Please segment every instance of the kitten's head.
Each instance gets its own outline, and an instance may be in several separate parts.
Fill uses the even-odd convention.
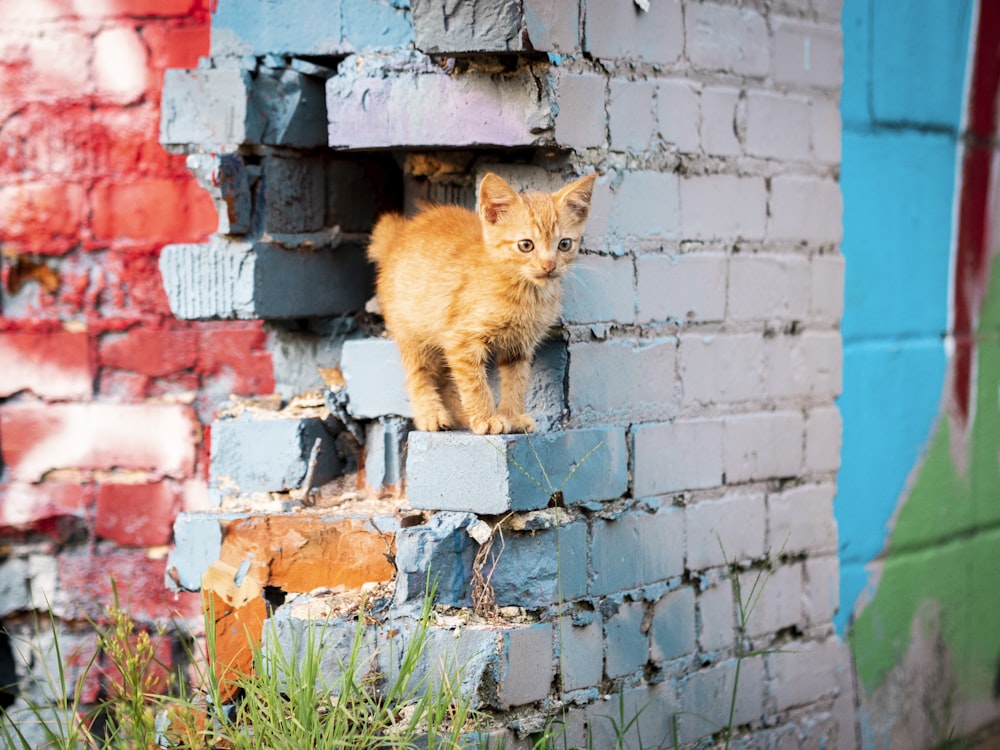
[[[596,173],[586,176],[553,193],[517,193],[505,180],[490,172],[482,180],[479,191],[479,210],[487,252],[516,271],[518,276],[539,287],[561,277],[577,255],[589,210]]]

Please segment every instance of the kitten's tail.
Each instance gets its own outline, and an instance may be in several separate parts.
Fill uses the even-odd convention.
[[[407,220],[401,215],[397,213],[386,213],[378,220],[371,234],[367,255],[370,260],[378,264],[388,255]]]

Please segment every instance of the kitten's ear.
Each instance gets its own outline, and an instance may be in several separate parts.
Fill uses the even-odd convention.
[[[588,216],[595,182],[598,174],[592,173],[564,187],[556,193],[556,200],[557,204],[568,209],[575,219],[582,222],[586,220]]]
[[[517,192],[505,181],[494,173],[488,173],[482,180],[479,191],[479,212],[482,218],[490,224],[496,224],[507,216],[511,210],[521,199]]]

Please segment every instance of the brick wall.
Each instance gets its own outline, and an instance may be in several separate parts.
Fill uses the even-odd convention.
[[[141,624],[168,624],[175,613],[198,620],[198,597],[167,592],[162,583],[176,513],[206,506],[207,425],[217,403],[231,392],[268,393],[275,387],[266,336],[259,323],[195,323],[178,321],[170,312],[156,262],[164,243],[201,240],[217,227],[216,211],[179,156],[167,154],[157,141],[164,71],[194,65],[209,48],[209,6],[195,0],[171,2],[0,3],[0,313],[0,441],[3,469],[0,491],[0,621],[14,636],[30,636],[34,612],[52,611],[65,655],[93,648],[93,634],[80,629],[86,618],[100,618],[113,597],[110,578]],[[4,685],[18,682],[24,697],[36,697],[29,672],[44,667],[36,661],[0,678]]]

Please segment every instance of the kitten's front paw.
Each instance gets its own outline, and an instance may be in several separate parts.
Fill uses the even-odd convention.
[[[449,413],[446,409],[443,408],[414,415],[414,424],[418,430],[427,431],[439,431],[448,430],[451,426],[451,421]]]
[[[529,414],[526,413],[514,416],[509,419],[509,430],[513,432],[533,433],[536,429],[536,422]]]
[[[509,431],[508,426],[505,420],[498,416],[493,416],[485,419],[478,419],[474,418],[470,419],[470,428],[474,434],[500,434]]]

